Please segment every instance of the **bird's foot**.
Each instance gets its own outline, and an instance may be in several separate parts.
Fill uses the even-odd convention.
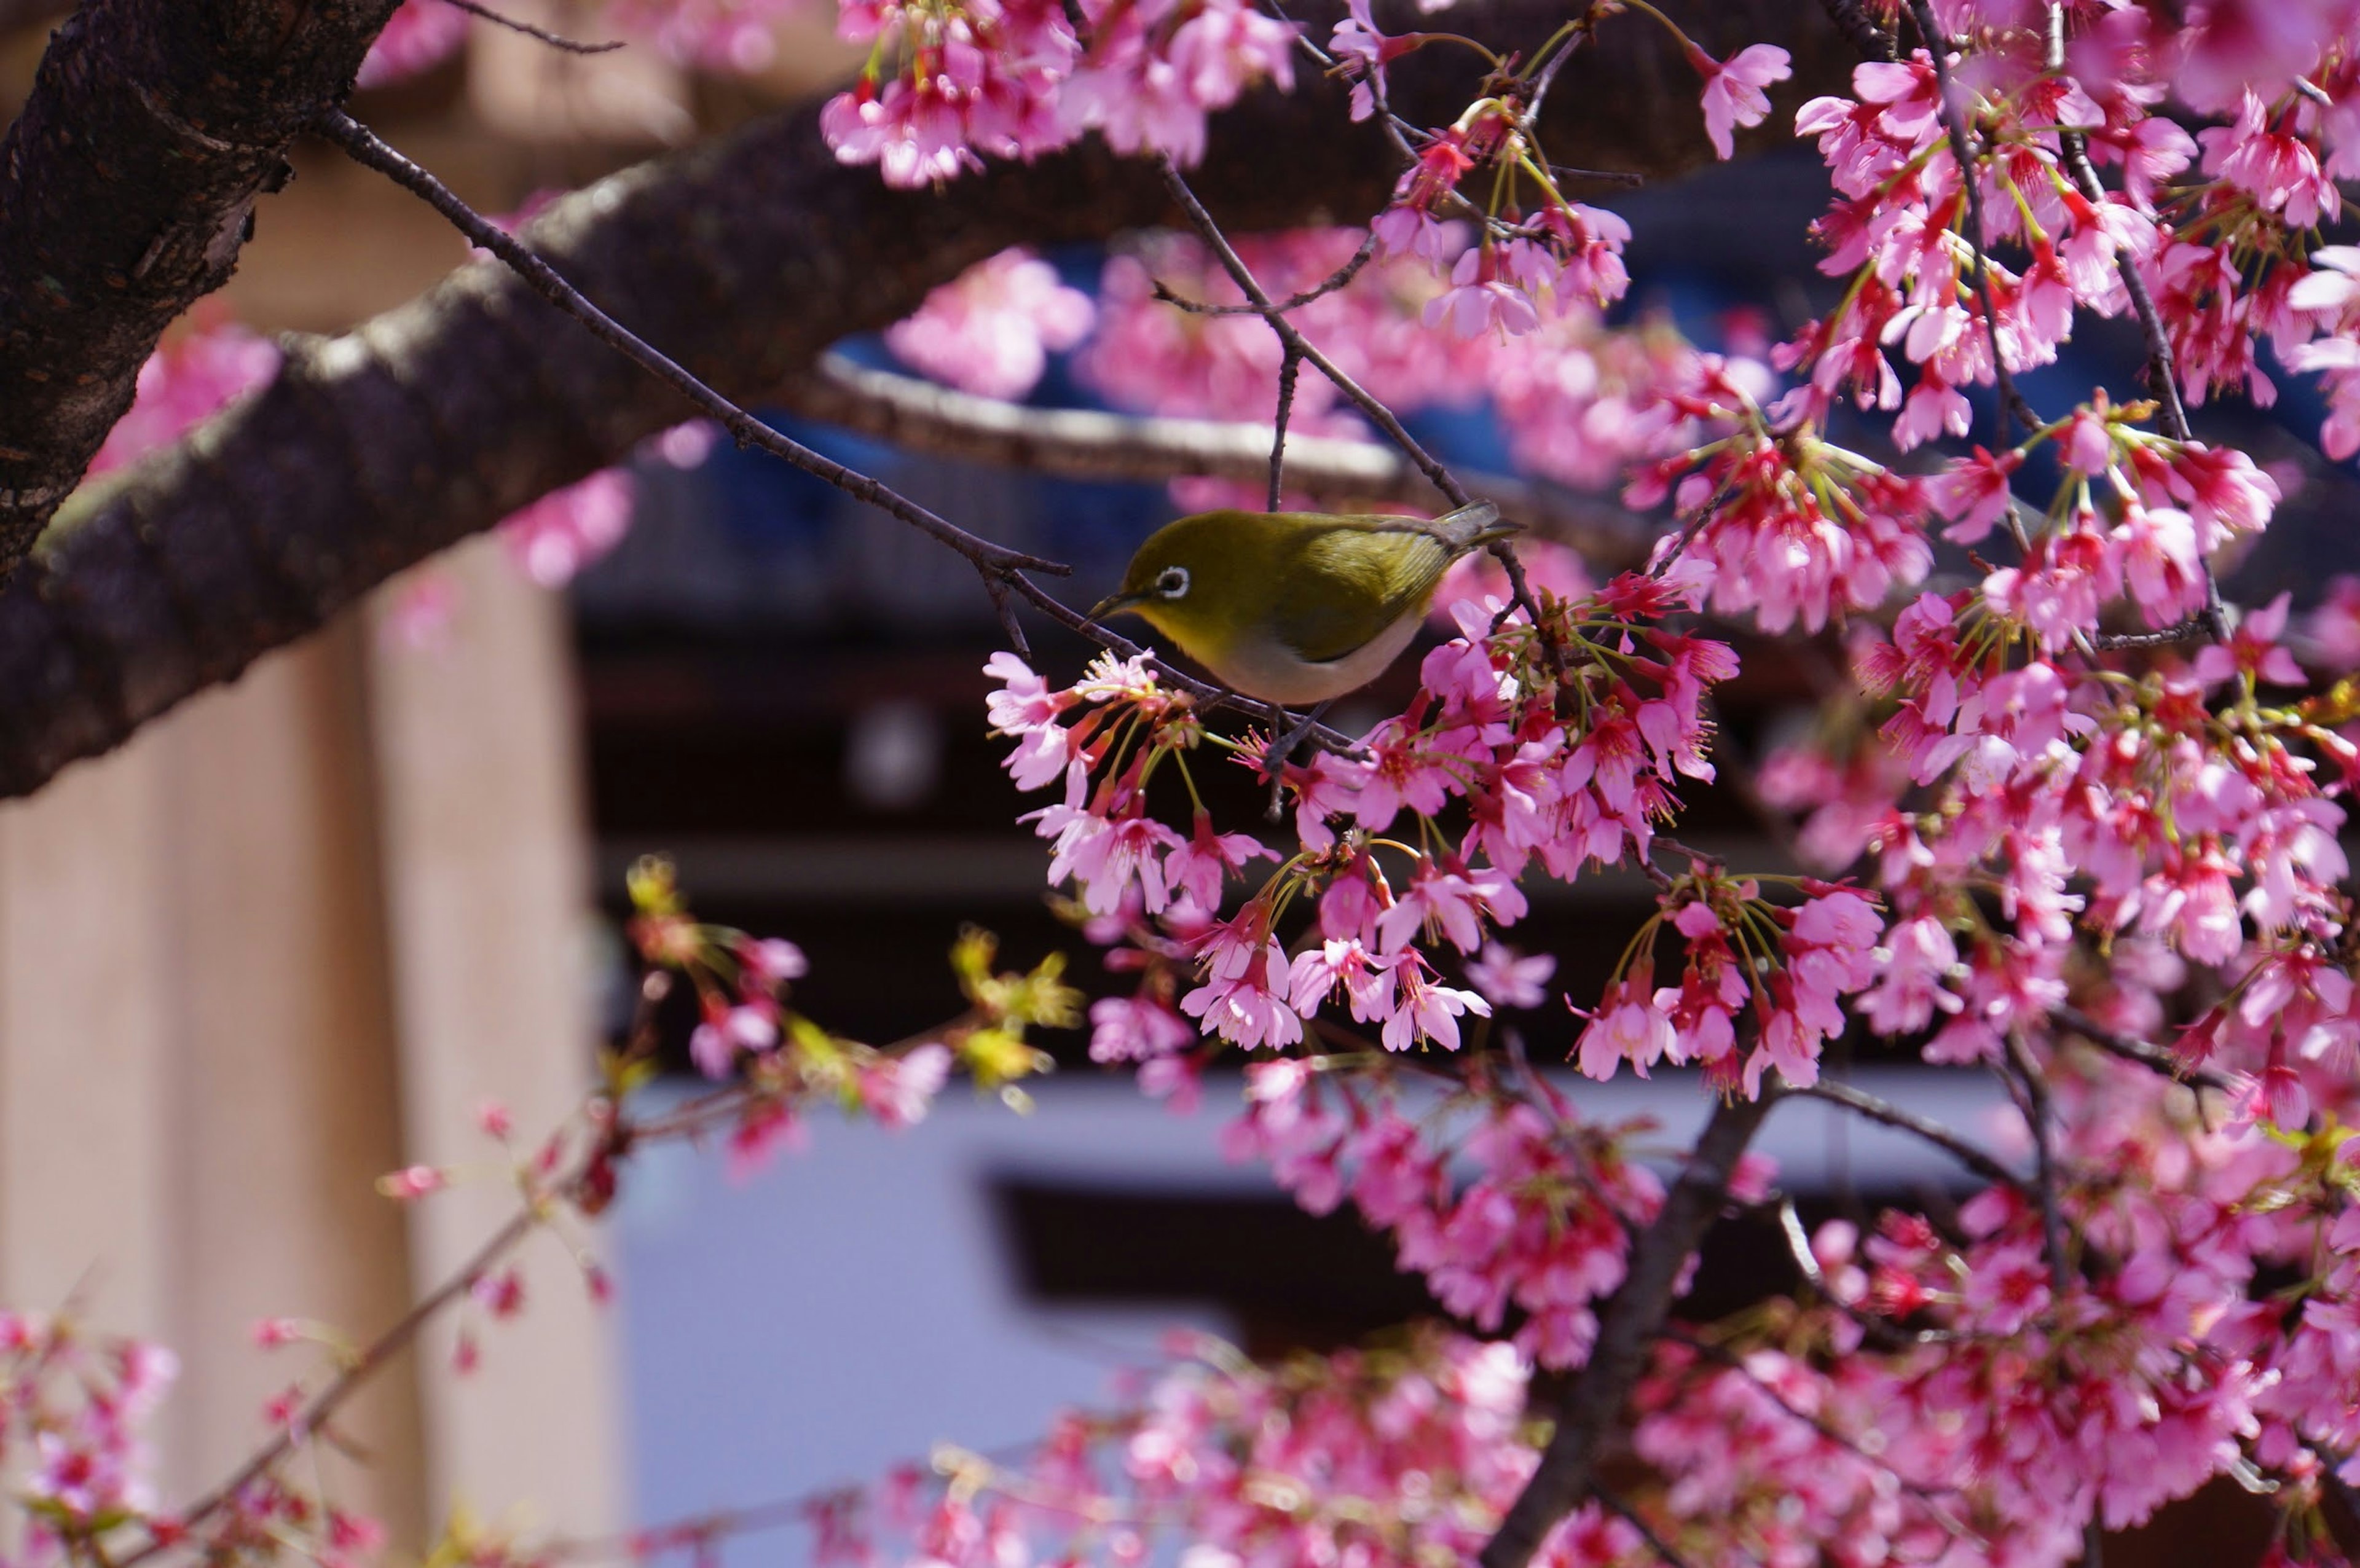
[[[1292,729],[1285,728],[1289,716],[1284,706],[1273,703],[1271,708],[1273,738],[1263,753],[1262,769],[1269,780],[1269,796],[1265,820],[1273,823],[1282,821],[1284,766],[1294,752],[1318,724],[1333,699],[1317,703]]]

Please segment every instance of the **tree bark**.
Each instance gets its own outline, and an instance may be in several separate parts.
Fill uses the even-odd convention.
[[[685,416],[682,401],[566,321],[502,269],[481,262],[344,337],[291,341],[275,382],[58,521],[0,601],[0,797],[29,793],[70,761],[112,748],[147,719],[304,633],[394,572],[627,452],[636,441]],[[1171,217],[1153,172],[1092,142],[1030,164],[1000,163],[933,191],[887,191],[870,169],[839,166],[819,138],[814,103],[763,120],[725,139],[615,176],[559,203],[528,231],[531,242],[602,308],[727,395],[755,400],[814,363],[834,339],[905,316],[930,289],[1007,245],[1100,239]],[[1371,127],[1349,125],[1336,84],[1311,79],[1291,96],[1262,92],[1218,118],[1196,186],[1224,223],[1240,230],[1362,219],[1383,201],[1393,180],[1391,155]],[[1662,177],[1707,161],[1692,74],[1656,27],[1611,27],[1601,49],[1577,60],[1548,102],[1550,150],[1566,160]],[[1797,75],[1784,103],[1839,82],[1855,57],[1818,9],[1764,0],[1732,0],[1699,27],[1709,46],[1773,38],[1795,52]],[[1434,49],[1395,65],[1395,105],[1421,124],[1455,114],[1473,81],[1469,68]],[[1488,38],[1536,42],[1563,15],[1553,0],[1494,0],[1454,16]],[[121,25],[126,5],[96,0],[76,26]]]
[[[319,112],[340,98],[398,0],[91,0],[52,36],[27,103],[0,149],[0,581],[15,570],[133,397],[137,374],[169,322],[228,278],[250,226],[255,201],[286,177],[285,150]]]

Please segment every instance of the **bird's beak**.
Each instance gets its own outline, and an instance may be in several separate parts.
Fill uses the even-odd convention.
[[[1140,601],[1141,594],[1119,592],[1100,600],[1088,613],[1088,618],[1101,622],[1111,615],[1130,610]]]

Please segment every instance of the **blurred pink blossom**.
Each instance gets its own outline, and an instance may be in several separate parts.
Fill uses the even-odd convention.
[[[427,71],[458,50],[464,42],[470,19],[466,13],[442,0],[406,0],[387,23],[361,66],[355,85],[364,89],[381,87]]]
[[[1089,296],[1061,282],[1054,267],[1029,251],[1017,246],[973,266],[954,281],[933,289],[918,311],[888,330],[885,341],[895,354],[931,378],[956,388],[989,397],[1016,400],[1030,393],[1046,369],[1048,354],[1072,349],[1088,333],[1097,313]]]
[[[110,432],[89,467],[93,476],[120,468],[171,442],[241,395],[267,382],[276,374],[281,358],[277,344],[234,322],[196,328],[169,337],[152,354],[138,374],[134,404]]]

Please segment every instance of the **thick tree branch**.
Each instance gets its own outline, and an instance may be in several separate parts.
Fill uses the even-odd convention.
[[[27,793],[72,759],[110,749],[147,719],[309,630],[393,573],[606,463],[692,410],[676,391],[649,379],[496,266],[478,264],[343,338],[292,340],[274,384],[59,520],[0,603],[0,795]],[[1100,239],[1175,216],[1153,171],[1091,143],[1030,165],[1000,164],[933,191],[887,191],[871,169],[838,165],[818,136],[813,103],[692,151],[622,173],[558,203],[527,232],[534,249],[617,321],[728,397],[756,401],[812,365],[836,338],[905,316],[932,287],[1007,245]],[[1336,85],[1320,81],[1285,97],[1261,93],[1215,121],[1208,158],[1190,180],[1225,226],[1248,230],[1362,216],[1385,199],[1393,164],[1379,134],[1348,123]],[[1682,64],[1650,27],[1619,28],[1582,62],[1586,91],[1552,96],[1551,143],[1590,161],[1668,175],[1709,159]],[[1765,0],[1739,0],[1716,10],[1709,43],[1774,38],[1797,52],[1796,95],[1840,82],[1852,52],[1818,12]],[[1455,114],[1472,82],[1466,69],[1435,53],[1396,64],[1394,103],[1428,122]],[[1558,16],[1549,0],[1494,0],[1465,23],[1509,43],[1543,37]]]
[[[137,374],[169,321],[228,279],[248,232],[257,198],[284,180],[290,143],[344,93],[398,0],[317,0],[293,6],[264,0],[90,0],[53,35],[26,105],[0,149],[0,581],[16,569],[132,399]]]
[[[1552,1527],[1593,1491],[1605,1445],[1644,1367],[1647,1351],[1668,1313],[1678,1278],[1724,1203],[1735,1166],[1775,1100],[1775,1091],[1766,1086],[1761,1099],[1720,1101],[1655,1221],[1634,1244],[1624,1281],[1601,1312],[1598,1336],[1590,1358],[1571,1389],[1537,1468],[1479,1559],[1482,1568],[1526,1568]]]

